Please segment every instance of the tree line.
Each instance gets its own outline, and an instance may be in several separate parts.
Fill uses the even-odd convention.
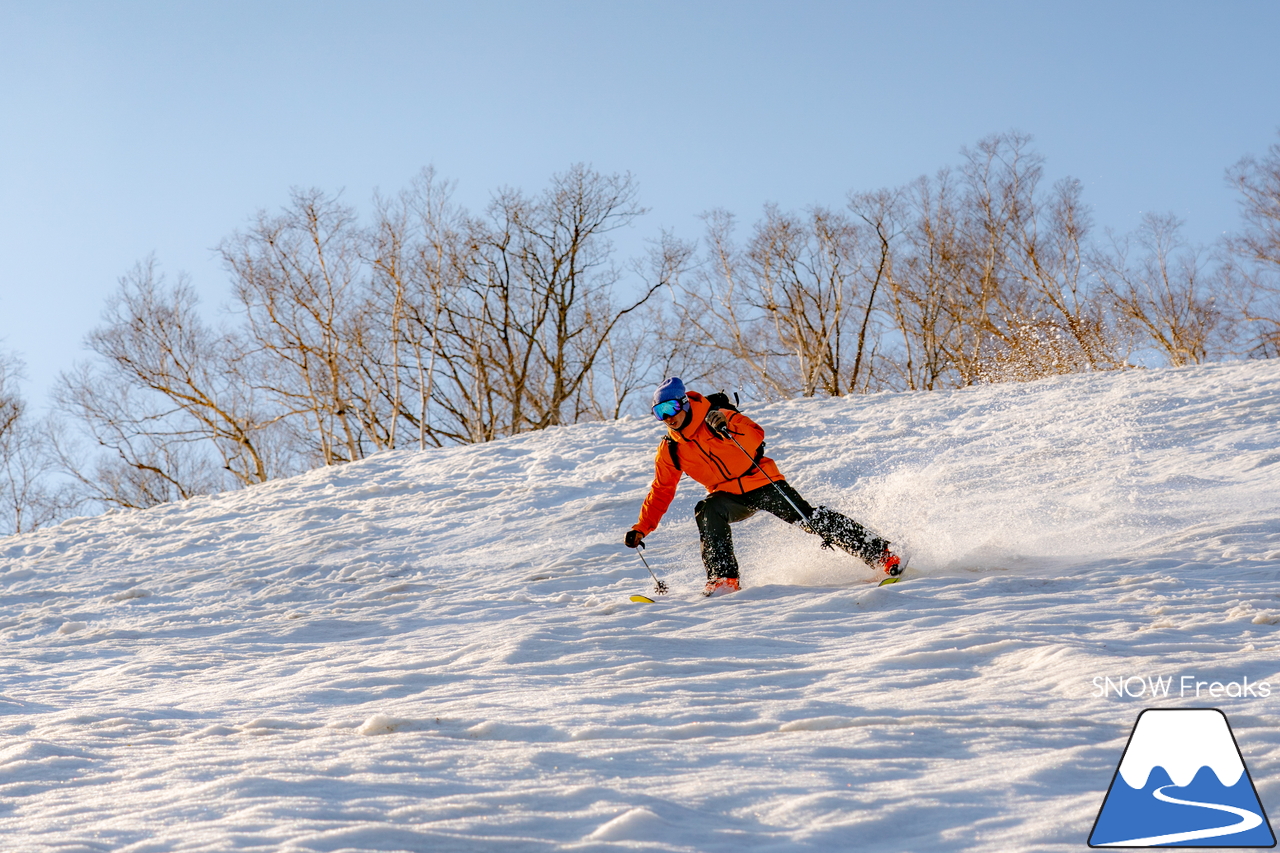
[[[619,258],[613,238],[644,215],[633,176],[571,166],[536,194],[503,188],[476,214],[453,201],[453,185],[428,168],[397,195],[375,197],[368,217],[321,190],[295,191],[284,210],[263,212],[217,247],[231,282],[231,311],[211,323],[185,275],[169,282],[152,257],[125,273],[86,343],[93,356],[59,378],[51,416],[37,420],[17,390],[22,365],[11,356],[0,358],[0,533],[23,532],[95,508],[142,508],[348,462],[385,450],[480,442],[559,425],[644,412],[652,386],[669,374],[740,391],[749,399],[940,389],[1129,367],[1138,352],[1174,367],[1227,358],[1280,356],[1280,142],[1227,170],[1243,210],[1240,231],[1209,247],[1189,246],[1176,216],[1149,214],[1132,235],[1094,234],[1078,180],[1044,184],[1044,162],[1024,134],[991,135],[962,153],[959,164],[895,189],[849,193],[843,206],[787,211],[771,205],[745,229],[726,210],[709,211],[697,239],[662,232],[639,257]]]

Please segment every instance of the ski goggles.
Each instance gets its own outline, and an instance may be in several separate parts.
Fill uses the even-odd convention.
[[[652,409],[655,419],[662,421],[666,418],[672,417],[685,409],[687,405],[687,398],[679,398],[681,399],[666,400],[659,403],[652,407]]]

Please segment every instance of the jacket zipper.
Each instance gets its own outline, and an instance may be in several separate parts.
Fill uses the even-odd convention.
[[[689,443],[695,444],[698,448],[708,459],[714,463],[722,478],[722,482],[727,482],[731,480],[736,480],[740,481],[743,475],[733,475],[726,467],[719,456],[705,449],[699,441],[695,438],[690,438]]]

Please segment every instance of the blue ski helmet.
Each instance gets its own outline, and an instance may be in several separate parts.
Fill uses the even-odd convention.
[[[682,380],[678,377],[671,377],[663,382],[656,390],[652,402],[652,406],[656,406],[660,403],[669,400],[680,400],[686,396],[686,390]]]

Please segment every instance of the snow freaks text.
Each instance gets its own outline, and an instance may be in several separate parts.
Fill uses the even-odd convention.
[[[1142,698],[1223,699],[1268,698],[1271,694],[1272,688],[1269,682],[1252,681],[1247,677],[1229,681],[1209,680],[1193,675],[1167,676],[1135,676],[1124,677],[1095,676],[1092,680],[1094,698]]]

